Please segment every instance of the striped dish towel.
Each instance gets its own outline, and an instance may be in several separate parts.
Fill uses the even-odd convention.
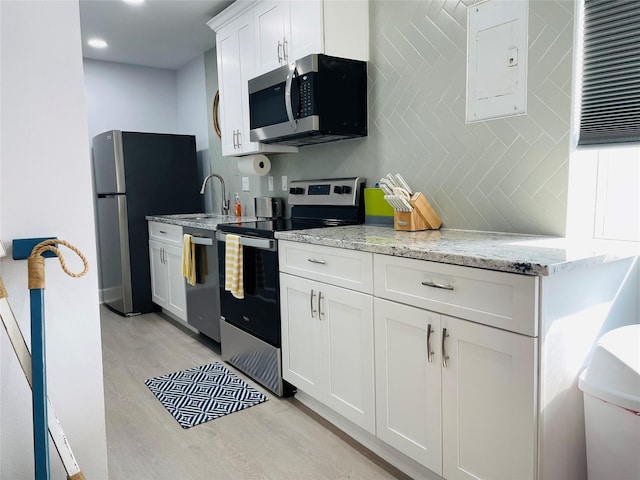
[[[187,282],[192,286],[196,284],[196,274],[195,251],[195,245],[192,241],[192,236],[188,234],[184,234],[183,237],[182,264],[182,276],[186,277]]]
[[[240,242],[240,237],[236,235],[226,234],[225,261],[225,290],[230,292],[235,298],[244,299],[243,272],[243,251]]]

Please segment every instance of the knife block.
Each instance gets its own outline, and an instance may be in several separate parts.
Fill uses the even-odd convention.
[[[432,229],[439,229],[442,224],[442,221],[421,192],[416,192],[411,198],[409,202],[414,209],[410,212],[394,212],[394,229],[402,231],[418,231]]]

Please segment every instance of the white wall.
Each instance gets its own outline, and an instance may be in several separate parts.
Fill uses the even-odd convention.
[[[205,78],[205,72],[204,55],[201,55],[182,67],[177,72],[177,120],[180,133],[196,135],[196,149],[199,151],[208,149],[208,139],[207,118],[208,114]]]
[[[120,130],[165,133],[179,133],[178,118],[176,80],[176,72],[171,70],[135,66],[118,63],[84,59],[84,86],[86,94],[88,130],[90,138],[105,131],[115,129]]]
[[[0,1],[1,88],[0,203],[0,238],[8,247],[15,238],[55,235],[76,245],[88,258],[91,271],[83,278],[73,279],[64,274],[54,258],[47,260],[45,306],[49,395],[57,411],[70,443],[87,478],[107,479],[107,461],[94,225],[88,137],[83,84],[78,1]],[[4,332],[0,329],[0,479],[33,479],[33,453],[30,391]],[[26,262],[4,258],[0,265],[0,272],[10,296],[9,300],[23,332],[29,341],[29,307]],[[65,478],[56,453],[51,450],[52,478]],[[64,251],[70,268],[77,271],[82,268],[71,252]]]

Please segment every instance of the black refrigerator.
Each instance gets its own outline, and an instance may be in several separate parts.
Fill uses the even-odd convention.
[[[194,136],[131,132],[112,130],[95,136],[92,141],[92,150],[99,262],[99,272],[104,303],[114,311],[127,316],[159,310],[152,301],[149,256],[147,215],[157,215],[202,212],[202,200],[199,191],[199,178]]]

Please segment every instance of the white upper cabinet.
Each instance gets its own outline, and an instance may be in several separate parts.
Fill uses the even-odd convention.
[[[218,81],[220,96],[220,117],[222,152],[223,156],[240,156],[257,153],[278,153],[297,152],[297,147],[264,144],[250,141],[250,117],[248,95],[248,80],[256,75],[256,60],[254,20],[254,12],[243,2],[238,2],[240,9],[234,4],[222,14],[208,22],[209,26],[216,31]]]
[[[324,53],[322,36],[323,20],[323,2],[319,0],[310,0],[305,2],[271,1],[259,2],[254,11],[255,27],[256,31],[257,75],[265,73],[311,53]]]
[[[368,2],[363,0],[326,1],[319,0],[305,1],[262,1],[257,4],[254,10],[257,60],[256,76],[267,72],[310,54],[317,53],[366,61],[369,55],[368,48],[369,37],[368,22]]]

